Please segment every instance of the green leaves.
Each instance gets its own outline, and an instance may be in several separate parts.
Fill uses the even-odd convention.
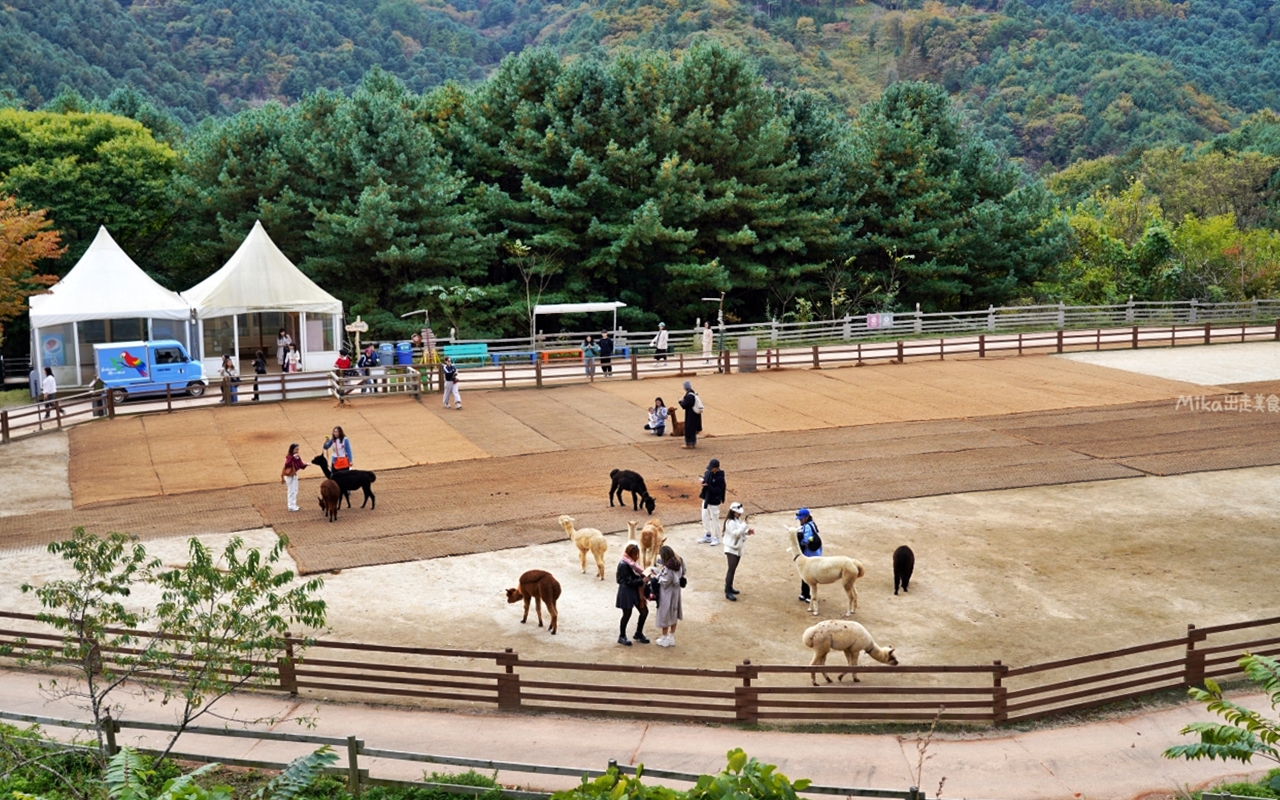
[[[1181,733],[1199,735],[1199,743],[1171,747],[1164,752],[1166,758],[1234,760],[1249,763],[1255,755],[1280,763],[1280,721],[1269,719],[1259,712],[1244,707],[1224,698],[1218,683],[1206,678],[1204,689],[1192,687],[1188,693],[1195,701],[1206,703],[1207,710],[1223,718],[1227,724],[1202,722],[1193,723],[1183,728]],[[1275,658],[1258,655],[1246,655],[1238,662],[1248,678],[1268,694],[1273,711],[1280,705],[1280,663]]]

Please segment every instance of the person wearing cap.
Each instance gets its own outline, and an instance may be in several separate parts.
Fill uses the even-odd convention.
[[[666,361],[669,337],[665,324],[660,322],[657,333],[650,343],[655,349],[654,361]]]
[[[734,586],[735,575],[745,544],[746,537],[754,534],[754,529],[747,525],[745,509],[740,502],[733,502],[723,525],[722,535],[727,564],[724,586],[726,600],[736,601],[739,592]]]
[[[703,487],[700,494],[702,501],[702,520],[705,534],[698,542],[715,546],[720,543],[718,535],[720,528],[720,505],[724,502],[726,491],[726,477],[720,466],[720,460],[713,458],[709,462],[701,482]]]
[[[810,557],[822,556],[822,542],[818,532],[818,528],[808,508],[800,508],[796,514],[796,519],[801,523],[796,532],[797,541],[801,554]],[[806,603],[810,603],[810,586],[802,580],[799,600]]]
[[[682,384],[686,394],[678,403],[685,412],[684,432],[685,443],[682,447],[687,449],[696,447],[698,433],[702,431],[702,414],[704,407],[701,400],[693,389],[690,381],[686,381]]]

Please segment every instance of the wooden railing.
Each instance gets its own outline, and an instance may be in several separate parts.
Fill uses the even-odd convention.
[[[1280,617],[1199,628],[1190,625],[1183,637],[1026,666],[1012,668],[998,660],[989,665],[826,666],[818,669],[834,676],[851,673],[866,680],[811,686],[812,667],[793,665],[756,665],[748,661],[723,668],[693,668],[521,659],[514,651],[457,650],[324,641],[311,642],[304,658],[262,667],[277,687],[292,694],[315,692],[365,701],[378,698],[411,698],[459,706],[492,707],[505,711],[548,712],[715,722],[827,722],[944,720],[998,725],[1083,710],[1169,689],[1201,685],[1204,679],[1240,675],[1236,662],[1244,654],[1280,655]],[[55,647],[60,639],[29,614],[0,612],[0,619],[14,623],[0,631],[0,649],[10,660]]]
[[[325,769],[326,773],[340,775],[347,779],[347,787],[352,796],[359,797],[364,786],[403,786],[441,790],[453,794],[488,794],[488,788],[447,783],[397,780],[372,775],[369,769],[360,766],[361,757],[391,761],[433,764],[494,772],[595,779],[606,774],[607,770],[439,755],[368,747],[365,741],[355,736],[342,737],[249,730],[237,728],[193,726],[183,730],[183,734],[195,737],[222,737],[313,746],[329,746],[346,759],[344,765]],[[925,800],[925,794],[913,786],[905,790],[892,790],[810,784],[800,794]],[[288,766],[281,762],[210,755],[207,748],[203,751],[170,752],[171,759],[201,763],[217,762],[229,766],[279,771]],[[141,730],[172,734],[180,730],[176,725],[108,717],[103,726],[108,753],[118,752],[116,737],[122,730]],[[0,720],[81,731],[96,730],[93,723],[0,710]],[[675,780],[692,784],[699,780],[700,774],[661,769],[644,764],[643,778],[651,782],[655,779]],[[545,800],[551,793],[503,788],[499,792],[511,800]],[[637,775],[637,768],[610,760],[606,767],[625,775]],[[140,748],[139,752],[158,754],[158,749]]]

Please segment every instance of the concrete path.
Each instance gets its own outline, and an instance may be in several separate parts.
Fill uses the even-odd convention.
[[[1169,380],[1212,386],[1220,386],[1251,382],[1280,380],[1280,343],[1265,342],[1214,345],[1210,348],[1189,347],[1177,348],[1150,348],[1134,350],[1107,350],[1064,354],[1055,358],[1096,365]]]
[[[921,736],[781,732],[714,726],[485,713],[464,714],[293,700],[282,695],[229,696],[216,709],[242,719],[307,715],[315,719],[312,729],[284,721],[270,728],[278,732],[338,737],[358,736],[366,748],[600,770],[613,758],[623,764],[688,773],[714,773],[724,766],[726,753],[737,746],[765,763],[773,763],[791,779],[809,778],[817,784],[904,791],[917,780],[929,796],[1023,800],[1074,798],[1127,800],[1165,798],[1241,776],[1260,777],[1267,770],[1233,763],[1171,761],[1161,755],[1165,748],[1188,740],[1177,732],[1189,722],[1210,719],[1200,706],[1186,705],[1068,727],[1003,734],[988,731],[935,736],[921,752]],[[216,757],[286,762],[315,748],[309,745],[193,735],[182,739],[175,751]],[[38,687],[44,675],[0,670],[0,710],[67,719],[86,719],[68,700],[48,701]],[[425,771],[453,772],[457,768],[364,758],[359,763],[375,777],[419,780]],[[500,782],[540,791],[576,786],[574,778],[502,771]],[[173,723],[166,706],[130,696],[119,719]],[[156,733],[125,729],[118,738],[123,745],[163,746]],[[1258,693],[1233,698],[1251,708],[1266,709],[1266,697]],[[46,728],[52,736],[69,736],[67,729]]]

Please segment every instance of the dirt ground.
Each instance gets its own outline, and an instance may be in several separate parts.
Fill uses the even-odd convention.
[[[813,509],[829,554],[850,555],[863,561],[867,574],[858,584],[860,604],[855,618],[869,628],[881,644],[895,646],[903,664],[1034,663],[1180,636],[1189,624],[1208,625],[1280,615],[1280,593],[1264,588],[1280,564],[1275,498],[1280,491],[1280,466],[1155,478],[1090,482]],[[524,658],[728,668],[748,657],[755,663],[808,663],[800,633],[816,620],[796,598],[799,583],[784,549],[789,514],[761,514],[752,519],[758,534],[750,538],[735,582],[743,594],[735,604],[723,598],[724,557],[721,548],[692,543],[700,531],[690,524],[669,527],[669,543],[689,562],[690,584],[683,596],[684,615],[674,648],[618,647],[612,573],[625,537],[610,536],[606,582],[580,573],[575,550],[567,540],[510,550],[355,569],[324,575],[333,639],[402,645],[494,650],[510,646]],[[549,569],[563,585],[558,636],[519,621],[519,606],[508,606],[502,593],[528,568]],[[4,553],[7,575],[38,582],[60,573],[61,567],[38,547]],[[890,553],[905,542],[917,553],[910,593],[893,595]],[[8,580],[0,588],[0,608],[31,611],[33,601]],[[841,617],[845,602],[839,589],[822,587],[819,619]],[[149,541],[148,548],[173,564],[184,555],[184,539]],[[240,534],[258,547],[270,547],[274,533],[262,530]]]

